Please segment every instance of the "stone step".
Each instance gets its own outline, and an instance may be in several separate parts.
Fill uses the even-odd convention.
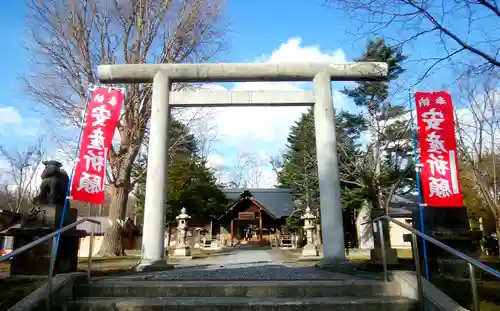
[[[81,311],[183,311],[274,311],[333,311],[337,310],[350,311],[418,311],[418,303],[411,299],[399,297],[331,297],[296,298],[265,298],[231,297],[180,297],[132,298],[110,298],[103,297],[97,298],[78,299],[69,303],[68,310]]]
[[[214,281],[210,282],[204,281],[163,281],[141,280],[106,280],[94,282],[90,284],[78,286],[75,291],[76,297],[252,297],[256,298],[261,297],[339,297],[343,296],[356,297],[400,296],[401,292],[399,283],[393,282],[386,283],[372,280],[319,281]]]

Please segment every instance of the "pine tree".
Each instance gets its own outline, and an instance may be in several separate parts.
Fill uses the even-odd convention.
[[[370,141],[363,155],[358,161],[359,170],[350,176],[351,180],[363,186],[364,195],[373,208],[383,208],[388,209],[388,205],[394,193],[406,192],[412,189],[414,172],[411,154],[412,149],[410,124],[408,116],[409,112],[404,105],[391,102],[390,83],[398,78],[405,71],[401,64],[406,58],[399,47],[389,46],[383,39],[379,38],[368,43],[366,50],[358,61],[371,61],[386,62],[388,66],[388,81],[373,81],[358,82],[356,87],[351,89],[344,89],[343,93],[353,100],[356,105],[363,108],[365,112],[364,122],[370,134]]]
[[[287,149],[281,156],[280,161],[275,160],[275,166],[277,173],[278,187],[290,188],[294,190],[295,199],[301,206],[308,206],[315,210],[319,210],[319,189],[316,152],[313,108],[306,111],[291,129],[287,141]],[[365,129],[363,121],[361,117],[343,111],[335,113],[337,145],[341,177],[350,174],[349,172],[353,170],[351,159],[359,156],[359,139],[361,134]],[[349,208],[358,208],[360,204],[359,194],[353,193],[357,191],[355,187],[348,183],[342,183],[342,192],[343,206]]]
[[[362,107],[365,112],[361,115],[354,115],[344,111],[335,113],[337,145],[342,192],[342,203],[344,208],[357,209],[366,200],[375,208],[385,208],[394,193],[405,193],[414,189],[411,132],[408,116],[409,112],[403,105],[393,104],[390,99],[390,82],[398,78],[405,71],[401,64],[406,58],[400,49],[386,44],[382,38],[368,43],[366,50],[359,61],[376,61],[387,62],[389,67],[388,82],[359,82],[353,89],[344,89],[343,93],[352,99],[356,105]],[[317,173],[313,110],[309,109],[290,130],[286,152],[281,155],[280,161],[275,161],[279,187],[286,187],[294,189],[297,200],[314,208],[319,208],[319,189]],[[367,129],[371,137],[367,146],[360,146],[360,136]]]

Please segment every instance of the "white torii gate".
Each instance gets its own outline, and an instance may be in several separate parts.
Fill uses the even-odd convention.
[[[331,81],[358,81],[381,80],[386,79],[388,68],[386,63],[371,62],[341,63],[340,64],[314,63],[249,64],[241,63],[191,64],[136,64],[104,65],[98,66],[98,78],[103,83],[153,83],[152,105],[149,146],[141,261],[137,270],[163,269],[168,267],[164,247],[166,192],[168,176],[167,164],[168,154],[168,122],[169,110],[176,105],[170,104],[171,99],[179,106],[279,106],[314,105],[314,111],[318,171],[320,195],[321,222],[323,245],[323,256],[322,265],[334,266],[346,262],[340,193],[340,180],[337,155]],[[219,91],[183,92],[170,92],[172,82],[239,82],[262,81],[288,81],[293,82],[313,80],[313,92],[299,91],[223,92]]]

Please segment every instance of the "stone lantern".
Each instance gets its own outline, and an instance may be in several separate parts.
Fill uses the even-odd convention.
[[[178,222],[177,231],[177,242],[173,251],[173,257],[186,257],[191,256],[191,251],[188,243],[187,242],[187,228],[188,230],[187,220],[191,218],[186,212],[186,208],[182,208],[180,214],[176,218]]]
[[[306,244],[302,250],[301,257],[305,258],[312,257],[318,257],[319,253],[317,245],[314,240],[316,235],[315,233],[316,229],[316,225],[314,221],[316,217],[311,211],[310,207],[307,207],[303,216],[300,218],[304,220],[304,230],[306,233]]]

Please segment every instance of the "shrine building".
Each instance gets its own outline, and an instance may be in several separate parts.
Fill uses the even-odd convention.
[[[257,189],[224,189],[223,191],[230,203],[225,213],[212,222],[212,235],[219,235],[224,244],[228,245],[245,244],[269,244],[271,240],[275,235],[285,224],[287,218],[291,215],[294,210],[294,206],[292,194],[292,190],[283,188]]]

